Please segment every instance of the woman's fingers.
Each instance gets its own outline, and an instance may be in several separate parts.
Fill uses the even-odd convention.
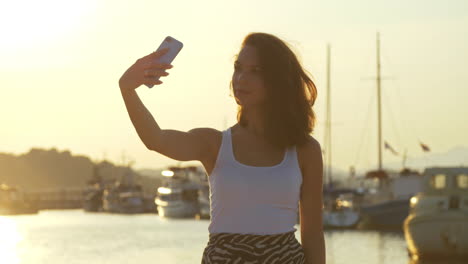
[[[163,70],[155,69],[147,69],[145,70],[144,71],[144,77],[150,77],[165,76],[169,75],[169,73]]]
[[[145,77],[143,83],[148,85],[149,84],[155,85],[159,85],[163,83],[161,80],[157,80],[153,78],[146,77],[146,79]]]
[[[151,61],[153,62],[149,62],[145,63],[143,69],[147,70],[148,69],[169,69],[173,68],[173,65],[165,63],[159,63],[155,61]]]

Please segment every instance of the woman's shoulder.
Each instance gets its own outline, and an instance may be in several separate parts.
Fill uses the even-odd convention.
[[[205,127],[200,127],[202,128],[195,128],[190,130],[190,133],[192,133],[196,135],[203,140],[211,145],[216,145],[221,141],[222,137],[222,131],[217,130],[217,129]]]
[[[302,144],[297,146],[297,147],[298,152],[300,152],[306,155],[312,155],[321,154],[321,147],[319,142],[313,136],[309,135],[306,141]]]
[[[320,143],[313,136],[309,135],[305,143],[302,144],[297,146],[297,151],[299,163],[301,167],[302,170],[306,164],[310,164],[311,162],[312,161],[321,160],[321,157],[322,153]]]

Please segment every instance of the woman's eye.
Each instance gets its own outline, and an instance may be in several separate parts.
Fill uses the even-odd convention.
[[[262,69],[260,67],[257,67],[250,69],[247,71],[254,73],[258,73],[262,72]],[[243,69],[238,65],[234,65],[234,69],[235,71],[239,71]]]

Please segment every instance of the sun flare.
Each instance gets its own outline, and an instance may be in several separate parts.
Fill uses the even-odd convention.
[[[0,216],[0,255],[2,260],[1,263],[9,263],[13,264],[20,263],[20,257],[18,253],[18,245],[23,239],[22,233],[20,233],[14,220],[10,218]]]
[[[80,27],[86,20],[86,16],[94,9],[93,2],[89,0],[75,1],[43,0],[44,1],[24,0],[17,0],[15,1],[4,1],[0,9],[0,32],[2,32],[2,40],[0,44],[0,48],[5,49],[10,49],[32,48],[38,46],[50,44],[52,42],[61,40],[60,38],[68,33],[73,34],[73,31]]]

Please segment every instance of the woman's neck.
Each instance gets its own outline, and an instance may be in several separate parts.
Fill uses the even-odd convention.
[[[260,109],[256,108],[254,109],[245,109],[243,113],[244,117],[247,122],[246,121],[247,125],[242,127],[250,134],[263,139],[266,133],[266,129],[264,123],[264,115],[263,113]]]

